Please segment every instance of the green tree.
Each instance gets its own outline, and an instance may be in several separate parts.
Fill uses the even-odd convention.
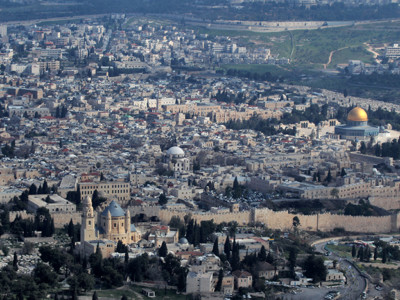
[[[294,216],[296,217],[293,217],[292,224],[295,229],[297,229],[300,224],[300,220],[299,220],[298,216]]]
[[[267,259],[266,257],[266,262],[267,262],[271,264],[275,263],[274,262],[274,259],[271,253],[272,252],[268,252]]]
[[[71,217],[69,224],[68,225],[67,232],[69,237],[72,238],[74,236],[75,230],[74,225]]]
[[[366,154],[367,150],[367,149],[366,145],[364,141],[362,141],[360,146],[359,150],[362,154]]]
[[[222,283],[224,275],[223,273],[223,269],[220,269],[219,271],[217,285],[216,283],[215,291],[219,292],[220,290],[221,292]]]
[[[44,180],[42,190],[43,192],[41,193],[45,194],[49,194],[50,192],[50,187],[49,189],[48,184],[46,180]]]
[[[125,250],[125,254],[124,261],[126,265],[129,261],[129,258],[128,247],[126,247]]]
[[[330,193],[332,197],[337,198],[335,199],[339,198],[339,190],[337,188],[333,188]]]
[[[382,263],[386,263],[387,261],[387,248],[383,248],[385,249],[382,249]]]
[[[376,261],[378,257],[378,247],[375,247],[374,252],[374,261]]]
[[[92,296],[92,300],[98,300],[97,292],[95,291]]]
[[[353,243],[352,250],[352,257],[355,258],[357,254],[356,247]]]
[[[291,247],[289,251],[289,259],[288,257],[289,264],[290,276],[293,278],[295,278],[295,268],[297,259],[297,255],[298,251],[297,248],[293,247]]]
[[[123,244],[123,243],[120,239],[117,243],[116,252],[121,253],[125,253],[125,252],[127,248],[127,246]]]
[[[326,178],[326,182],[329,183],[332,181],[332,177],[331,172],[329,169],[328,174]]]
[[[267,261],[267,257],[266,250],[264,246],[265,245],[262,245],[260,251],[258,255],[258,259],[261,261]]]
[[[213,253],[217,256],[219,256],[218,239],[218,237],[216,237],[214,241],[213,250],[212,248],[212,253]]]
[[[13,261],[13,266],[14,270],[18,270],[18,259],[17,254],[18,253],[14,252]]]
[[[79,290],[83,290],[85,292],[92,290],[94,286],[95,282],[94,277],[88,273],[82,272],[77,275],[77,282]]]
[[[163,241],[161,247],[159,249],[158,253],[160,257],[166,257],[168,253],[167,245],[166,245],[165,241]]]
[[[37,188],[35,184],[31,184],[30,188],[29,189],[29,195],[33,195],[37,194]]]
[[[51,267],[45,264],[39,262],[34,270],[33,274],[34,276],[33,277],[36,283],[39,284],[45,283],[46,284],[53,287],[57,284],[58,280],[58,278],[57,274],[53,271]]]
[[[369,246],[367,246],[366,248],[365,246],[364,253],[364,259],[367,263],[368,262],[370,261],[371,253]]]
[[[167,204],[168,200],[165,194],[166,193],[163,193],[159,195],[159,198],[158,202],[160,205],[164,205]]]
[[[231,266],[233,271],[238,270],[240,267],[240,257],[239,253],[240,249],[239,248],[239,244],[238,244],[235,239],[232,245],[232,252],[231,261],[230,259]]]
[[[224,246],[224,252],[226,256],[227,260],[230,260],[231,250],[231,245],[230,240],[228,235],[226,238],[226,240]]]
[[[364,251],[363,247],[360,247],[357,254],[357,258],[361,261],[365,260],[364,259]]]
[[[304,263],[305,276],[313,279],[314,284],[315,283],[326,280],[327,270],[322,257],[316,257],[315,255],[311,255],[306,258],[306,259]]]

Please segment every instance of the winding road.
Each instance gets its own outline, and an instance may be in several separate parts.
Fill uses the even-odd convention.
[[[344,47],[331,51],[329,56],[328,61],[327,63],[323,65],[324,67],[325,70],[330,63],[331,63],[333,55],[335,52],[343,50],[347,48],[350,48],[348,47]]]

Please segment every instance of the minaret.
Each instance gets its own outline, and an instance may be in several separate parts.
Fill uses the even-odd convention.
[[[82,219],[81,232],[81,244],[85,241],[95,240],[96,239],[95,226],[95,220],[91,197],[87,196],[84,198],[83,205]]]

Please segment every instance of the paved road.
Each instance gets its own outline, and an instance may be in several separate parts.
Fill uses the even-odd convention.
[[[316,300],[323,299],[328,292],[333,290],[338,291],[341,293],[340,299],[346,300],[350,300],[361,299],[361,295],[365,288],[365,280],[363,276],[352,266],[352,264],[345,259],[338,256],[334,253],[331,253],[328,258],[332,260],[337,260],[340,265],[341,265],[341,269],[346,271],[347,284],[339,287],[329,288],[324,287],[320,288],[301,288],[301,292],[294,295],[292,294],[285,294],[282,299],[289,300],[294,300],[311,299]],[[326,242],[321,243],[315,244],[316,251],[323,253],[327,251],[324,249]]]

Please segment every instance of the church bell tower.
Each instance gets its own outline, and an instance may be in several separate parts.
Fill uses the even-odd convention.
[[[84,198],[83,205],[82,219],[81,232],[81,244],[85,241],[95,240],[97,237],[96,238],[95,227],[95,220],[91,197],[87,196]]]

